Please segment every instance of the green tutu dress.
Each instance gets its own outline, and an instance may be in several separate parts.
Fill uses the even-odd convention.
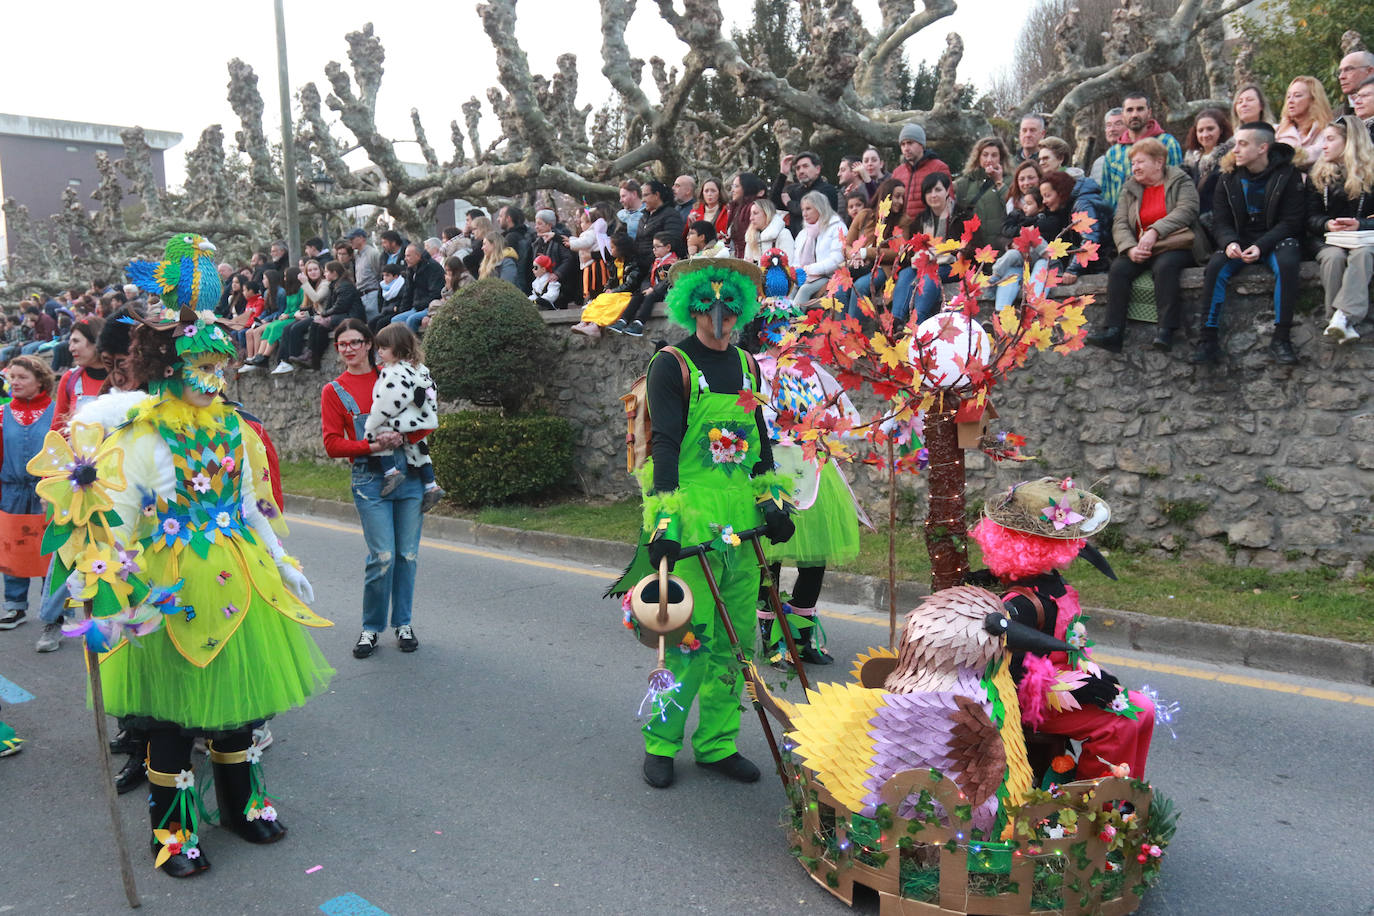
[[[295,316],[296,311],[300,308],[303,300],[303,292],[299,290],[295,293],[285,295],[284,300],[283,317],[277,319],[264,326],[261,335],[261,341],[270,344],[277,344],[287,328],[298,320]]]
[[[782,545],[766,541],[765,552],[769,562],[795,566],[834,565],[849,562],[858,556],[860,547],[858,518],[851,491],[842,478],[833,461],[828,461],[821,470],[816,499],[812,505],[792,515],[796,530],[792,538]]]
[[[101,656],[100,670],[107,711],[114,715],[134,717],[135,722],[209,732],[232,730],[304,704],[308,698],[325,690],[334,672],[305,628],[329,626],[285,587],[267,540],[276,541],[254,495],[254,483],[267,469],[254,467],[243,437],[253,435],[233,411],[216,406],[197,411],[174,398],[142,408],[142,416],[114,433],[111,441],[124,449],[124,467],[129,484],[115,508],[131,527],[130,538],[142,548],[140,575],[162,610],[162,626],[147,634],[122,641]]]

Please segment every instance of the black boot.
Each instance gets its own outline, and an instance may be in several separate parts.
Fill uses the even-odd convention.
[[[833,664],[833,659],[824,649],[821,644],[821,637],[819,625],[816,621],[815,608],[801,609],[793,607],[791,611],[804,619],[813,621],[813,625],[809,627],[801,627],[797,643],[798,650],[802,661],[806,664],[818,665],[823,666]],[[810,613],[802,613],[803,609]]]
[[[265,797],[254,798],[251,765],[246,760],[247,751],[223,751],[210,742],[210,756],[213,766],[215,791],[218,805],[220,826],[227,828],[251,843],[264,844],[276,842],[285,836],[287,829],[276,817],[274,811]],[[248,814],[250,802],[254,802],[252,819]]]
[[[1275,327],[1272,340],[1268,348],[1269,352],[1276,362],[1282,365],[1296,365],[1299,360],[1290,338],[1290,329],[1286,327]]]
[[[1192,364],[1215,364],[1220,362],[1223,354],[1219,342],[1217,329],[1204,327],[1196,349],[1191,359]]]
[[[115,777],[115,786],[119,794],[124,794],[136,788],[146,780],[146,775],[143,755],[139,754],[131,754],[123,767]]]
[[[183,825],[175,819],[175,814],[163,823],[163,819],[174,806],[179,792],[174,785],[160,785],[158,781],[168,781],[175,778],[175,774],[161,774],[154,771],[150,792],[150,822],[154,832],[150,839],[150,848],[156,860],[161,854],[165,845],[158,837],[156,831],[163,830],[174,833],[184,828],[197,842],[193,845],[182,842],[177,852],[168,856],[160,867],[166,874],[178,878],[192,877],[210,869],[210,864],[199,846],[199,839],[191,825]]]
[[[1157,332],[1151,346],[1156,350],[1164,352],[1169,351],[1172,347],[1175,329],[1160,327]]]
[[[1119,326],[1103,328],[1088,335],[1084,340],[1087,345],[1102,349],[1114,353],[1120,353],[1123,347],[1124,337],[1124,328]]]

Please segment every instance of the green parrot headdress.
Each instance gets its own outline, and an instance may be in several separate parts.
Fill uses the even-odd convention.
[[[671,284],[665,303],[669,319],[674,323],[689,330],[696,329],[696,315],[712,314],[716,336],[721,336],[726,313],[737,316],[739,326],[748,323],[758,312],[758,298],[762,291],[762,275],[758,266],[746,261],[730,258],[700,258],[676,262],[668,276]]]
[[[173,236],[167,243],[161,261],[134,261],[126,267],[125,272],[131,282],[144,291],[157,295],[166,307],[214,308],[221,294],[221,283],[214,260],[215,246],[198,234],[187,232]]]

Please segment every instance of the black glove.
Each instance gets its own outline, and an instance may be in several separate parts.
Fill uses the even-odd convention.
[[[766,528],[765,535],[775,544],[781,544],[789,541],[795,532],[795,525],[787,513],[770,501],[763,510],[764,523]]]
[[[1082,686],[1072,691],[1072,695],[1084,706],[1091,704],[1105,709],[1114,701],[1119,692],[1120,686],[1119,682],[1113,675],[1104,672],[1100,677],[1092,677]]]
[[[964,575],[963,580],[963,584],[988,589],[996,588],[999,584],[997,577],[988,569],[982,569],[978,570],[971,570]]]
[[[656,573],[659,569],[661,562],[666,558],[668,562],[668,569],[671,573],[682,547],[678,541],[660,538],[649,542],[647,546],[648,557]]]

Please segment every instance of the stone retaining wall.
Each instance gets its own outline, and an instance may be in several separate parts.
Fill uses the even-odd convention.
[[[1130,327],[1127,351],[1119,357],[1090,349],[1066,356],[1037,354],[994,395],[1000,427],[1024,435],[1034,462],[994,464],[979,453],[967,453],[971,497],[1034,474],[1068,475],[1089,483],[1101,480],[1122,537],[1138,545],[1240,564],[1281,568],[1322,564],[1352,573],[1374,554],[1374,407],[1374,341],[1337,347],[1321,336],[1321,311],[1302,312],[1292,338],[1304,359],[1295,367],[1276,367],[1266,353],[1272,282],[1260,274],[1239,280],[1230,313],[1226,360],[1220,368],[1190,366],[1191,341],[1166,354],[1147,349],[1152,327]],[[681,337],[657,316],[640,339],[608,335],[597,342],[567,333],[576,313],[545,314],[557,342],[555,361],[531,375],[550,411],[570,419],[576,430],[576,486],[591,495],[618,496],[635,492],[624,468],[624,416],[619,399],[651,356],[654,337]],[[318,411],[319,388],[329,375],[297,372],[285,377],[247,376],[235,384],[235,394],[264,419],[284,454],[321,456]],[[868,467],[850,466],[849,475],[869,511],[886,518],[885,476]],[[908,476],[902,483],[903,517],[914,520],[923,513],[924,479]],[[1105,295],[1105,276],[1084,277],[1071,292]],[[1200,298],[1201,269],[1184,272],[1183,291],[1192,301]],[[1320,303],[1320,290],[1305,271],[1304,302]],[[1374,338],[1368,321],[1360,330]]]

